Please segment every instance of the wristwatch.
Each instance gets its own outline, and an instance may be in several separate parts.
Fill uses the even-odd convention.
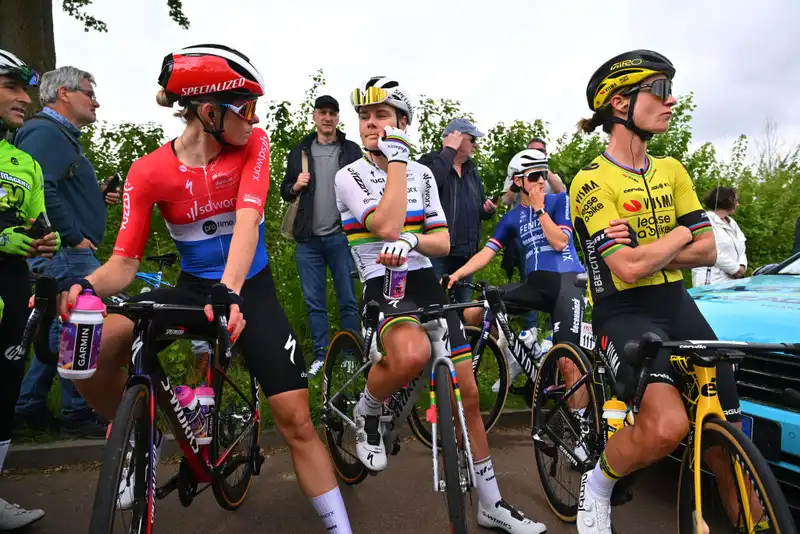
[[[534,212],[538,219],[539,216],[540,217],[546,213],[545,209],[543,208],[539,209]]]

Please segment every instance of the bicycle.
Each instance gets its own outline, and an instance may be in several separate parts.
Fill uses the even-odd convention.
[[[486,433],[493,429],[506,404],[509,394],[522,394],[525,398],[530,407],[533,393],[533,383],[543,356],[537,356],[534,346],[528,347],[520,341],[518,333],[514,332],[510,325],[510,316],[521,315],[530,311],[528,307],[503,300],[503,289],[490,285],[485,281],[475,283],[459,281],[453,287],[463,286],[481,292],[482,297],[478,302],[485,308],[481,326],[465,325],[464,330],[473,352],[473,369],[481,397],[480,402]],[[522,368],[527,380],[525,386],[518,388],[511,386],[507,361],[492,330],[493,325],[502,331],[508,341],[508,348]],[[409,423],[416,437],[427,446],[432,446],[430,429],[420,417],[415,409],[409,416]],[[577,276],[575,284],[579,287],[585,287],[587,279],[585,274]],[[493,398],[491,386],[499,379],[499,389]],[[582,334],[580,341],[590,343],[589,338]],[[584,322],[582,333],[587,328]],[[444,276],[445,283],[449,277]]]
[[[119,518],[125,533],[151,533],[155,519],[155,503],[177,489],[181,505],[189,506],[197,495],[211,487],[218,503],[223,509],[234,510],[240,507],[248,493],[253,476],[259,474],[264,458],[260,451],[260,419],[259,386],[250,374],[246,394],[225,374],[232,357],[227,325],[224,285],[212,288],[212,302],[216,319],[207,332],[189,332],[182,326],[187,314],[204,314],[204,307],[160,304],[152,302],[127,302],[107,306],[109,310],[125,315],[134,321],[132,353],[128,379],[103,456],[90,524],[90,534],[114,533]],[[215,403],[210,430],[212,439],[209,445],[199,445],[158,359],[158,346],[161,340],[195,338],[215,343],[216,349],[207,373],[214,392]],[[49,351],[47,333],[56,313],[57,282],[51,277],[41,277],[37,284],[34,306],[23,338],[28,345],[33,338],[37,356],[45,363],[55,363],[55,356]],[[155,457],[157,424],[156,417],[158,407],[183,454],[178,472],[161,486],[157,487]],[[125,520],[125,512],[118,510],[118,493],[124,469],[133,480],[134,497],[130,521]]]
[[[449,347],[439,342],[432,342],[431,358],[418,376],[386,400],[380,422],[383,427],[383,440],[388,454],[397,455],[400,449],[398,435],[403,421],[407,419],[417,400],[426,376],[430,376],[430,405],[425,415],[432,426],[433,475],[434,491],[445,493],[451,532],[458,534],[467,533],[465,499],[474,485],[472,453],[461,401],[461,395],[453,364],[449,358]],[[377,475],[358,460],[355,450],[355,424],[349,415],[360,398],[371,366],[380,361],[381,355],[367,352],[381,320],[394,317],[412,315],[418,316],[429,334],[440,327],[438,323],[449,312],[482,305],[477,303],[433,305],[406,312],[382,314],[377,303],[371,300],[366,306],[362,319],[366,334],[364,339],[359,333],[342,329],[334,336],[326,355],[323,378],[323,408],[321,416],[326,442],[339,478],[349,485],[359,484],[370,474]],[[461,430],[460,443],[458,439],[451,400],[451,392],[455,398],[457,422]],[[442,462],[439,466],[439,441],[441,445]]]
[[[607,401],[627,401],[632,407],[623,424],[634,424],[647,383],[649,365],[662,350],[670,350],[672,366],[683,379],[682,396],[691,425],[680,467],[677,519],[679,532],[701,534],[707,526],[713,532],[796,532],[787,503],[766,461],[755,446],[738,427],[726,421],[716,391],[716,365],[719,360],[733,365],[742,360],[745,352],[779,351],[800,355],[800,344],[758,344],[717,341],[663,341],[653,334],[646,334],[641,341],[628,343],[621,355],[608,355],[601,351],[594,351],[595,361],[591,361],[581,348],[568,343],[557,344],[543,359],[534,388],[533,426],[532,432],[539,476],[548,504],[559,518],[567,522],[575,522],[580,499],[556,478],[561,470],[579,477],[595,465],[614,429],[601,421],[601,410]],[[614,380],[613,365],[618,357],[638,371],[639,376],[635,392],[631,398],[618,398],[613,393],[623,393]],[[567,388],[562,370],[565,360],[569,360],[582,374]],[[612,506],[631,499],[630,486],[634,477],[628,476],[616,484],[628,487],[612,499]],[[569,494],[570,500],[560,497],[554,481]],[[723,485],[726,480],[733,482],[726,490]],[[713,472],[715,480],[703,475]]]

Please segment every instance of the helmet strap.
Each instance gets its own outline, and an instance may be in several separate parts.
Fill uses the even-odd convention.
[[[611,115],[607,120],[612,123],[622,125],[636,134],[642,141],[647,142],[653,137],[654,133],[643,130],[634,124],[634,110],[638,95],[638,91],[634,91],[631,95],[629,102],[628,114],[626,119],[622,119],[618,117]]]
[[[223,138],[224,128],[224,118],[227,111],[227,108],[220,106],[220,122],[218,128],[213,126],[213,119],[211,119],[211,127],[207,126],[203,120],[198,116],[198,118],[203,126],[204,132],[210,134],[221,146],[228,146],[231,144]]]

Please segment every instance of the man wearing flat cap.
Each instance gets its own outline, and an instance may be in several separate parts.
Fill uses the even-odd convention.
[[[475,163],[471,158],[476,148],[478,138],[485,136],[469,120],[461,118],[452,120],[447,126],[443,134],[443,146],[441,151],[426,154],[419,159],[419,163],[426,165],[433,173],[438,187],[440,200],[444,210],[450,234],[451,246],[449,256],[442,258],[431,258],[432,263],[438,277],[455,272],[459,268],[478,251],[481,238],[481,222],[491,218],[496,212],[497,207],[491,200],[486,198],[483,184]],[[460,288],[455,295],[459,302],[466,302],[470,300],[471,293],[468,289]]]
[[[339,104],[332,96],[324,95],[317,98],[314,105],[313,118],[316,129],[305,137],[288,155],[285,177],[280,188],[282,199],[292,201],[301,194],[292,232],[296,241],[296,262],[308,313],[313,344],[314,360],[309,367],[309,375],[314,376],[322,367],[329,340],[329,325],[326,304],[326,285],[327,269],[330,269],[336,291],[342,327],[358,331],[359,327],[358,313],[354,287],[350,274],[353,262],[343,230],[334,192],[334,178],[339,169],[361,158],[363,153],[357,144],[346,139],[344,132],[337,129],[339,122]],[[303,158],[307,160],[307,172],[303,172]]]

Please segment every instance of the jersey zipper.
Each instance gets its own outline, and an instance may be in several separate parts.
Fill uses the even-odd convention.
[[[657,239],[661,238],[657,223],[657,218],[655,210],[655,204],[645,177],[645,171],[644,167],[639,174],[644,184],[648,197],[650,204],[651,212],[655,221],[653,222],[657,238]],[[667,275],[664,269],[661,269],[661,272],[664,279],[665,285],[668,281]]]

